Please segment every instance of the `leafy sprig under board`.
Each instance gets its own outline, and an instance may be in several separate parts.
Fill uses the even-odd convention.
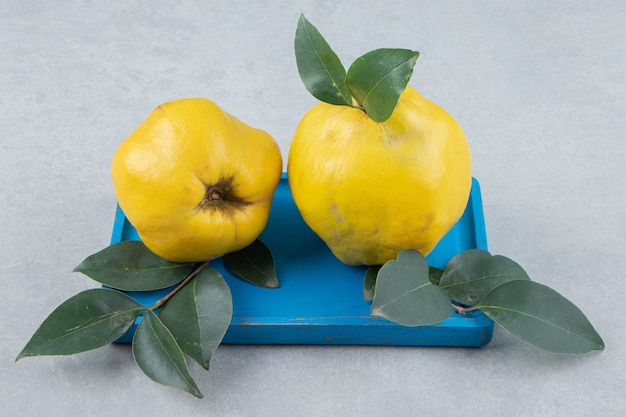
[[[148,377],[159,383],[180,389],[202,399],[202,394],[190,374],[185,357],[189,357],[207,370],[214,352],[221,342],[230,324],[233,309],[230,288],[220,273],[209,266],[209,262],[197,264],[169,262],[153,254],[139,241],[125,241],[110,246],[86,258],[74,271],[83,273],[106,287],[81,292],[65,301],[46,318],[16,359],[44,355],[70,355],[102,347],[116,341],[138,322],[132,341],[133,355],[138,366]],[[230,255],[230,260],[224,264],[228,271],[258,286],[269,288],[278,287],[272,254],[259,240],[251,245]],[[142,306],[123,291],[151,291],[169,287],[168,292],[151,306]]]
[[[372,267],[367,271],[364,283],[364,292],[366,300],[373,292],[371,314],[407,326],[414,326],[438,322],[448,317],[452,309],[462,314],[478,309],[516,337],[543,350],[556,353],[580,354],[604,349],[604,342],[580,309],[553,289],[531,280],[519,264],[508,258],[477,249],[473,249],[461,253],[452,258],[442,271],[427,267],[426,260],[419,252],[410,250],[401,252],[397,258],[379,267]],[[459,304],[450,304],[452,299]]]

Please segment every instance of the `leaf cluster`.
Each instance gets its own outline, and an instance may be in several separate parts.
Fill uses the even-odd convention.
[[[202,399],[202,394],[190,373],[186,358],[189,358],[208,371],[212,356],[224,337],[232,317],[232,299],[229,287],[220,273],[206,262],[198,264],[172,263],[153,254],[140,241],[122,241],[88,257],[74,269],[101,283],[103,287],[84,291],[66,300],[46,318],[16,359],[44,355],[69,355],[99,348],[116,341],[136,325],[132,341],[132,350],[135,361],[144,374],[156,382],[179,389]],[[604,342],[584,315],[576,306],[552,289],[532,281],[520,265],[508,258],[473,248],[454,256],[442,270],[429,266],[424,256],[415,250],[402,251],[397,258],[382,265],[370,267],[366,272],[363,289],[364,298],[371,301],[371,315],[407,326],[419,326],[435,324],[447,319],[454,310],[458,315],[475,310],[481,311],[516,337],[547,352],[578,354],[604,349]],[[263,242],[257,241],[243,250],[225,255],[223,264],[228,271],[260,287],[279,288],[272,255]],[[125,291],[151,291],[164,288],[167,294],[150,306],[141,305]]]
[[[364,298],[372,301],[371,314],[407,326],[419,326],[437,323],[447,318],[453,310],[462,313],[478,309],[517,337],[547,351],[566,353],[581,353],[605,348],[603,341],[580,310],[569,301],[552,289],[530,280],[525,271],[515,262],[505,257],[492,255],[485,251],[471,249],[452,258],[443,271],[429,267],[424,257],[416,251],[403,251],[397,259],[368,269],[364,282]],[[294,46],[299,75],[307,90],[318,99],[329,104],[361,108],[374,122],[383,122],[390,117],[411,76],[419,52],[403,49],[377,49],[357,58],[346,72],[338,57],[314,25],[301,15],[297,27]]]
[[[417,251],[409,250],[401,252],[397,258],[382,265],[372,267],[367,271],[364,282],[364,298],[372,300],[371,314],[407,326],[420,326],[438,323],[449,317],[452,311],[462,314],[478,309],[516,337],[543,350],[555,353],[578,354],[604,349],[604,342],[583,313],[571,302],[551,288],[531,280],[521,266],[509,258],[477,249],[471,249],[458,254],[449,261],[443,270],[429,267],[425,257]]]
[[[400,96],[408,83],[419,53],[408,49],[378,49],[367,53],[356,59],[346,71],[341,61],[317,29],[302,14],[297,27],[294,45],[297,65],[300,77],[307,90],[319,100],[330,104],[354,107],[364,110],[371,119],[377,122],[383,122],[391,116]]]
[[[169,262],[152,253],[139,241],[122,241],[86,258],[75,270],[103,284],[102,288],[89,289],[73,296],[57,307],[42,323],[16,359],[44,355],[69,355],[99,348],[114,342],[136,325],[132,341],[132,351],[136,364],[150,378],[159,383],[180,389],[202,399],[202,395],[189,370],[186,357],[190,358],[203,368],[209,370],[212,355],[221,342],[231,321],[233,308],[230,288],[220,273],[206,262],[197,264]],[[279,288],[271,253],[263,243],[258,240],[248,247],[224,256],[224,264],[227,270],[255,285],[268,288]],[[167,294],[150,306],[143,306],[128,295],[125,291],[153,291],[167,288]]]

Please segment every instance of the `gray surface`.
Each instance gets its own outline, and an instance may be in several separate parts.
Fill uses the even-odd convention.
[[[0,402],[3,415],[343,416],[357,415],[626,416],[626,336],[621,306],[626,287],[625,145],[626,119],[626,7],[622,1],[528,2],[430,2],[398,1],[385,8],[377,2],[325,2],[155,1],[60,2],[4,0],[0,9],[0,149],[1,229],[0,266],[3,318],[0,322]],[[286,157],[291,135],[301,115],[316,102],[300,84],[292,50],[296,22],[301,11],[315,23],[347,64],[362,53],[378,47],[413,47],[421,52],[411,85],[453,113],[464,128],[472,146],[474,175],[481,181],[491,251],[517,259],[533,278],[561,292],[583,310],[607,343],[604,353],[572,357],[543,353],[497,329],[492,343],[480,350],[454,348],[221,346],[217,351],[209,375],[192,366],[192,371],[206,397],[202,401],[151,382],[137,369],[127,347],[109,347],[76,356],[13,360],[45,316],[63,300],[94,283],[71,271],[83,258],[107,245],[113,218],[114,198],[109,171],[110,158],[118,145],[160,102],[188,96],[208,97],[236,116],[275,135]]]

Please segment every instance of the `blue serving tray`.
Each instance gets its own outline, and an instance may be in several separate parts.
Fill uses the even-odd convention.
[[[231,289],[233,304],[233,318],[222,342],[226,344],[286,344],[444,346],[480,347],[490,342],[493,334],[493,321],[477,310],[464,315],[452,312],[449,318],[435,325],[415,327],[406,327],[370,315],[371,302],[363,300],[363,281],[366,267],[347,266],[336,259],[324,243],[304,222],[293,201],[285,173],[283,175],[275,193],[268,223],[259,239],[271,249],[281,287],[277,289],[259,288],[227,272],[224,268],[221,258],[211,262],[211,266],[220,271]],[[473,248],[488,249],[479,183],[473,178],[471,194],[464,215],[426,258],[431,265],[442,269],[451,257],[462,251]],[[112,244],[125,240],[139,240],[136,231],[118,206],[111,238]],[[126,292],[142,305],[150,306],[168,291]],[[117,342],[126,343],[131,342],[136,324]]]

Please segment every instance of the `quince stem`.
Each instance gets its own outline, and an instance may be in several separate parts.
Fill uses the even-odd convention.
[[[179,291],[199,274],[203,269],[209,265],[209,261],[205,261],[200,264],[194,269],[174,288],[167,294],[157,301],[150,307],[146,310],[154,311],[164,304]]]

